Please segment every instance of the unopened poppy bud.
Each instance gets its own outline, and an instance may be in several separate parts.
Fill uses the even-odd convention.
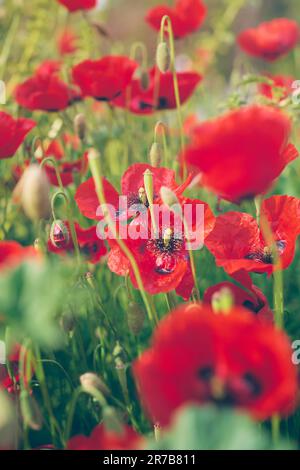
[[[170,188],[163,186],[162,186],[160,190],[160,194],[163,204],[164,204],[169,207],[171,207],[176,204],[180,204],[176,195]]]
[[[147,90],[148,90],[150,84],[150,80],[149,73],[148,74],[147,70],[142,70],[140,78],[140,83],[142,90],[146,91]]]
[[[162,121],[158,121],[155,126],[154,132],[155,136],[163,134],[167,132],[167,127]]]
[[[89,149],[88,154],[88,159],[91,160],[96,160],[100,157],[100,153],[94,148],[90,148],[92,149]]]
[[[145,319],[145,313],[142,307],[137,303],[133,301],[129,303],[127,313],[127,317],[128,327],[131,333],[136,336],[140,333],[143,327]]]
[[[103,408],[103,421],[104,425],[107,430],[118,434],[122,434],[124,432],[124,428],[119,418],[119,416],[117,412],[113,407],[107,406]]]
[[[212,307],[214,312],[217,313],[221,313],[226,314],[230,312],[234,304],[234,298],[231,290],[225,287],[218,292],[215,292],[213,296],[212,297]]]
[[[52,125],[50,130],[48,134],[48,136],[50,139],[54,139],[57,137],[61,130],[64,124],[63,120],[61,118],[57,118]]]
[[[93,373],[86,373],[82,375],[81,374],[80,379],[81,385],[84,390],[92,395],[93,395],[93,391],[96,390],[102,393],[107,396],[110,395],[110,390],[100,377]]]
[[[81,141],[84,141],[85,139],[87,126],[86,128],[86,120],[84,114],[80,113],[82,114],[77,114],[74,119],[74,131]]]
[[[43,420],[42,414],[38,405],[36,401],[32,395],[26,390],[22,390],[20,394],[20,404],[21,412],[25,425],[31,429],[37,431],[42,428]]]
[[[151,166],[155,167],[159,167],[161,163],[162,159],[162,152],[160,144],[156,142],[154,142],[151,147],[149,155],[150,159]]]
[[[57,248],[65,248],[68,244],[70,240],[70,235],[69,231],[67,227],[63,221],[56,219],[52,224],[50,231],[50,239],[53,246]]]
[[[156,53],[156,63],[158,68],[162,73],[166,73],[169,70],[171,62],[170,50],[166,42],[162,40],[158,45]]]
[[[122,390],[126,403],[130,402],[129,401],[129,395],[127,383],[127,375],[126,371],[127,367],[124,363],[120,357],[117,357],[115,361],[117,374]]]
[[[50,195],[50,185],[46,173],[39,165],[33,164],[28,167],[24,172],[17,186],[20,188],[20,203],[25,213],[32,221],[36,221],[49,218],[51,213],[51,207],[49,193]]]

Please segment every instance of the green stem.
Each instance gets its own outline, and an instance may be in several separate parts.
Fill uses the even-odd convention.
[[[125,243],[118,236],[115,225],[108,210],[108,212],[105,216],[108,226],[121,250],[130,262],[132,269],[146,309],[150,322],[156,324],[155,319],[150,305],[148,301],[138,266],[134,257],[132,253]],[[90,153],[89,158],[89,162],[92,174],[94,179],[96,191],[100,205],[105,206],[106,202],[102,181],[102,176],[100,160],[99,155],[95,155]]]

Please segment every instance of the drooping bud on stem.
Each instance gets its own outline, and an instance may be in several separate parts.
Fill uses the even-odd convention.
[[[93,373],[86,373],[82,375],[81,374],[80,379],[81,385],[83,389],[83,390],[92,395],[95,390],[96,390],[102,393],[107,396],[111,395],[110,394],[110,390],[104,382],[100,377]]]
[[[84,114],[80,113],[81,114],[77,114],[74,119],[74,131],[81,141],[83,141],[85,140],[87,127],[86,126],[86,120]]]
[[[162,159],[162,150],[160,144],[157,142],[153,142],[152,146],[151,147],[149,155],[150,159],[151,166],[155,167],[159,167],[161,165]]]
[[[126,403],[129,403],[129,394],[127,382],[127,375],[126,371],[127,367],[124,363],[120,357],[115,358],[116,370],[123,394]]]
[[[171,61],[171,57],[169,48],[166,42],[165,41],[161,41],[158,45],[156,53],[156,62],[157,66],[161,73],[165,73],[170,69]]]
[[[13,197],[15,201],[19,202],[28,218],[35,222],[44,219],[49,219],[51,212],[51,206],[49,194],[50,194],[50,185],[45,171],[37,164],[32,164],[25,170],[14,191]]]
[[[137,303],[133,301],[131,301],[128,306],[127,315],[127,317],[128,327],[132,334],[136,336],[140,333],[143,327],[145,319],[145,313],[142,307]]]
[[[50,239],[53,246],[57,248],[65,248],[68,244],[70,240],[70,234],[68,229],[64,222],[58,219],[53,221],[50,231]]]
[[[176,195],[170,188],[163,186],[162,186],[160,190],[160,194],[163,204],[164,204],[169,207],[171,207],[175,205],[175,204],[179,204],[179,201]]]

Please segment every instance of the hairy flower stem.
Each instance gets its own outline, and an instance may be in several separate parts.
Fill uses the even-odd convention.
[[[153,325],[157,324],[156,316],[151,307],[148,301],[138,266],[132,253],[125,243],[119,237],[114,223],[108,210],[108,212],[105,216],[108,226],[121,250],[130,262],[139,289],[150,321]],[[102,175],[100,159],[99,155],[94,152],[89,154],[89,162],[91,171],[94,179],[96,191],[100,205],[105,206],[106,202],[102,181]]]
[[[267,246],[271,247],[274,262],[273,279],[273,288],[274,310],[275,323],[278,328],[283,329],[284,325],[284,307],[283,284],[283,279],[281,261],[280,257],[272,229],[267,218],[261,209],[261,199],[257,199],[255,202],[257,210],[257,218]],[[278,442],[280,431],[280,418],[278,415],[274,415],[271,420],[272,436],[274,444]]]
[[[162,19],[161,23],[160,32],[160,37],[161,43],[164,39],[165,33],[165,26],[167,25],[168,36],[170,49],[170,55],[171,63],[170,65],[173,78],[174,91],[176,104],[178,121],[180,133],[181,154],[184,155],[185,143],[182,114],[180,96],[178,79],[176,71],[175,60],[175,44],[173,31],[171,19],[166,14]],[[187,162],[183,161],[183,180],[185,180],[187,176],[187,170],[186,163]]]

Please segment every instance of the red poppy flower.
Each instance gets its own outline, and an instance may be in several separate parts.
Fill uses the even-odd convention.
[[[11,350],[8,355],[8,362],[9,360],[11,370],[13,374],[13,379],[9,374],[6,365],[0,363],[0,386],[6,389],[10,393],[14,393],[18,391],[18,385],[20,378],[20,373],[21,371],[19,362],[22,348],[22,346],[16,343]],[[24,375],[25,380],[26,382],[25,373]]]
[[[299,40],[300,34],[300,29],[297,22],[286,18],[278,18],[270,21],[261,23],[258,27],[248,29],[240,33],[237,39],[240,46],[244,51],[250,55],[261,58],[267,61],[274,61],[286,54],[295,47]]]
[[[273,81],[272,85],[265,83],[260,83],[258,88],[260,93],[270,99],[275,99],[279,100],[284,99],[291,95],[293,91],[292,85],[295,81],[294,77],[289,76],[277,75],[272,76],[271,74],[266,77]],[[275,93],[275,88],[278,89]]]
[[[201,404],[212,402],[221,405],[234,406],[247,410],[256,418],[265,419],[276,413],[285,414],[291,412],[295,405],[297,389],[297,371],[291,360],[292,350],[286,335],[268,323],[258,321],[254,316],[241,307],[235,307],[228,315],[216,314],[206,305],[192,304],[181,306],[162,321],[155,332],[152,347],[141,355],[134,365],[134,373],[137,380],[142,400],[151,418],[162,425],[168,424],[175,410],[187,403]]]
[[[73,31],[69,29],[66,29],[58,36],[57,41],[57,46],[59,54],[63,56],[66,55],[72,54],[77,51],[78,47],[77,46],[78,37],[76,35]]]
[[[87,229],[83,229],[79,224],[75,223],[75,227],[79,248],[81,253],[87,260],[89,262],[96,265],[107,252],[104,242],[97,236],[96,227],[91,227]],[[57,243],[54,245],[50,239],[48,241],[48,251],[62,255],[75,252],[68,222],[64,222],[66,229],[66,234],[62,231],[61,227],[58,223],[54,229],[54,236]]]
[[[149,72],[149,77],[150,81],[149,86],[145,91],[142,87],[140,78],[134,78],[128,87],[128,91],[117,98],[112,102],[115,106],[127,109],[136,114],[151,114],[157,110],[176,109],[176,103],[173,80],[173,76],[170,71],[163,74],[159,72],[157,68],[152,68]],[[181,104],[185,103],[190,97],[202,79],[202,76],[195,72],[177,72],[180,100]]]
[[[75,12],[81,10],[87,10],[95,8],[97,4],[97,0],[58,0],[58,2],[64,6],[71,12]]]
[[[73,67],[72,72],[74,82],[79,86],[82,92],[83,96],[89,96],[101,101],[111,101],[123,92],[124,92],[130,81],[134,72],[138,66],[136,62],[124,56],[107,56],[99,60],[86,60]]]
[[[33,247],[23,247],[18,243],[14,241],[0,241],[0,271],[7,268],[12,268],[20,264],[27,259],[36,258],[38,255],[36,251]]]
[[[146,18],[146,20],[152,28],[158,31],[160,30],[161,22],[162,18],[166,15],[170,17],[175,38],[182,38],[198,30],[205,20],[207,9],[202,0],[176,0],[174,7],[171,7],[163,5],[157,6],[148,11]]]
[[[127,426],[123,426],[123,432],[120,434],[114,431],[108,431],[102,423],[101,425],[96,426],[89,437],[83,435],[75,436],[68,441],[67,448],[69,450],[137,450],[141,448],[144,440],[131,428]]]
[[[152,233],[151,218],[148,210],[148,230],[143,232],[144,220],[135,219],[130,225],[131,233],[143,233],[141,237],[129,236],[124,241],[136,260],[145,290],[151,294],[156,294],[164,292],[169,292],[175,289],[177,294],[186,300],[190,298],[194,284],[190,263],[186,233],[183,225],[181,216],[173,213],[166,206],[160,206],[161,214],[156,221],[157,235]],[[200,234],[202,230],[204,239],[212,229],[215,219],[208,205],[201,201],[178,197],[183,210],[189,205],[191,217],[186,221],[189,232],[189,241],[194,240],[193,249],[200,249],[204,240],[195,240],[195,234]],[[108,267],[117,274],[123,276],[129,273],[133,284],[137,288],[137,282],[131,264],[115,242],[110,240],[111,249],[108,260]],[[197,205],[202,205],[204,209],[204,220],[196,215]]]
[[[52,112],[63,110],[76,101],[80,100],[81,96],[74,88],[70,87],[59,78],[58,74],[59,66],[59,62],[51,61],[47,61],[38,68],[33,76],[17,86],[15,90],[15,98],[19,105],[32,111],[37,110]]]
[[[148,202],[145,198],[144,179],[144,174],[146,170],[150,170],[153,176],[154,192],[154,201],[160,198],[160,190],[162,186],[168,187],[174,191],[182,193],[186,187],[186,183],[182,186],[178,186],[175,180],[175,171],[165,168],[156,168],[144,163],[137,163],[130,166],[123,175],[121,181],[121,195],[127,197],[127,207],[143,203],[148,208]],[[96,192],[93,178],[90,178],[79,186],[75,195],[75,200],[81,212],[84,216],[93,220],[99,220],[103,219],[102,213],[98,211],[99,203]],[[119,207],[119,195],[116,189],[103,177],[103,184],[105,196],[107,204],[112,204],[118,211]]]
[[[58,140],[52,140],[48,146],[45,150],[45,157],[54,157],[58,164],[58,169],[62,182],[63,186],[68,186],[74,182],[74,175],[77,174],[84,175],[88,168],[87,152],[80,158],[73,161],[64,161],[65,151],[61,144]],[[58,182],[55,169],[51,163],[46,163],[44,166],[46,172],[49,180],[51,184],[55,186],[59,186],[59,182]],[[64,135],[63,138],[65,145],[70,147],[73,151],[78,149],[78,143],[77,139],[73,136],[68,135]]]
[[[12,157],[15,153],[24,140],[26,136],[36,125],[36,124],[33,120],[24,118],[15,119],[11,116],[4,112],[0,112],[0,139],[1,143],[0,152],[0,159],[4,159]]]
[[[209,287],[205,292],[203,298],[203,302],[210,305],[212,301],[213,296],[225,288],[230,290],[233,296],[234,304],[236,306],[241,306],[248,310],[256,315],[258,319],[265,321],[273,322],[273,313],[268,303],[267,299],[264,295],[261,290],[251,283],[247,290],[234,284],[230,282],[223,282],[216,285]]]
[[[263,273],[266,272],[269,276],[275,269],[271,248],[267,246],[262,233],[255,219],[250,214],[235,212],[228,212],[228,213],[218,216],[213,230],[208,236],[206,240],[206,245],[215,257],[217,265],[224,268],[227,273],[231,274],[241,270],[245,270],[249,272]],[[291,263],[294,256],[296,239],[300,233],[300,199],[287,196],[273,196],[262,203],[262,212],[267,219],[272,230],[275,242],[276,242],[280,258],[282,269],[286,269]]]
[[[273,181],[281,174],[287,164],[298,156],[298,152],[289,142],[291,127],[290,119],[278,109],[266,106],[252,105],[229,112],[218,118],[200,124],[195,128],[191,143],[183,157],[188,164],[202,174],[201,184],[214,191],[219,196],[234,202],[238,202],[246,198],[251,198],[268,190]]]

